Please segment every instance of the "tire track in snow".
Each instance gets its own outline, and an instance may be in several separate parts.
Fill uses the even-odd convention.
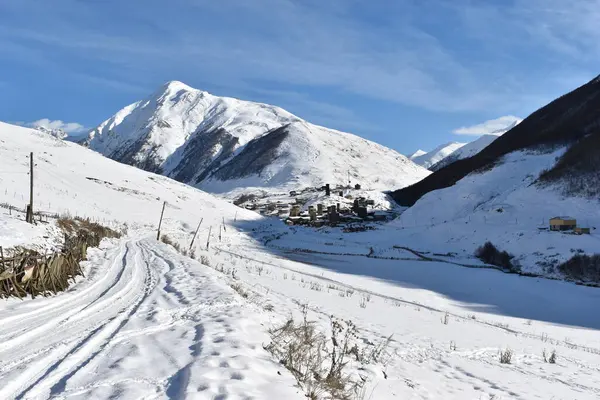
[[[127,251],[127,243],[123,243],[118,250],[109,254],[117,254],[116,258],[105,258],[106,263],[110,263],[110,268],[106,268],[106,274],[86,288],[72,296],[61,294],[49,299],[51,304],[38,311],[24,313],[29,316],[40,314],[48,317],[39,321],[36,328],[31,329],[31,322],[26,321],[25,330],[16,328],[8,322],[5,326],[8,330],[12,328],[12,335],[5,335],[11,338],[0,343],[0,378],[4,377],[2,372],[13,370],[23,364],[35,362],[35,359],[50,353],[54,354],[67,352],[69,344],[74,340],[79,340],[85,336],[85,331],[79,334],[77,330],[70,331],[70,339],[53,341],[48,339],[55,337],[59,338],[60,329],[66,329],[65,325],[60,323],[76,315],[79,311],[87,305],[88,294],[94,289],[98,289],[100,282],[106,281],[116,267],[123,270]],[[17,309],[11,320],[18,319],[19,314]],[[29,353],[23,354],[23,348],[29,348]],[[95,329],[95,323],[89,330]],[[80,303],[74,307],[72,303]],[[28,306],[26,302],[21,304]]]
[[[156,281],[147,264],[144,272],[140,274],[141,259],[139,249],[132,254],[136,259],[132,264],[132,273],[131,277],[123,288],[110,293],[123,279],[131,252],[131,247],[136,248],[137,244],[125,243],[126,251],[112,263],[113,266],[120,261],[120,269],[116,276],[105,290],[91,302],[83,305],[58,321],[52,320],[47,324],[41,326],[27,336],[28,340],[42,339],[46,339],[54,326],[63,326],[69,330],[83,326],[86,319],[113,309],[117,310],[117,314],[102,320],[99,325],[91,329],[87,329],[71,343],[60,345],[41,361],[36,364],[38,368],[29,368],[0,392],[0,396],[5,394],[9,397],[22,398],[32,390],[37,394],[51,386],[51,394],[57,393],[76,372],[96,357],[135,313],[152,288],[152,284]],[[143,291],[138,293],[132,305],[128,306],[124,304],[124,308],[115,307],[115,299],[128,304],[131,295],[141,281],[143,285]],[[14,390],[12,396],[8,391]],[[88,311],[81,314],[84,309]],[[77,297],[85,298],[85,295]],[[22,339],[17,342],[22,343]]]
[[[82,398],[183,398],[187,397],[216,398],[236,397],[273,398],[260,395],[270,391],[278,366],[264,356],[258,333],[262,331],[256,317],[243,308],[244,304],[231,288],[195,261],[185,258],[166,246],[143,238],[124,240],[118,248],[105,250],[105,256],[95,259],[92,268],[106,271],[93,277],[103,283],[92,282],[75,286],[73,291],[79,300],[60,295],[39,301],[50,315],[42,321],[40,330],[29,336],[27,343],[13,342],[0,353],[0,399],[59,398],[75,397]],[[22,309],[34,323],[37,314],[30,309],[32,303],[24,302],[8,311],[15,317]],[[69,302],[69,306],[60,305],[60,299]],[[86,296],[78,295],[77,290],[86,291]]]
[[[112,263],[106,274],[86,288],[82,290],[75,290],[71,296],[71,289],[59,296],[52,297],[49,305],[41,307],[37,307],[32,311],[24,313],[18,312],[8,316],[2,316],[3,326],[15,336],[15,325],[23,325],[26,329],[30,329],[30,320],[34,319],[38,320],[40,316],[58,314],[62,314],[64,310],[68,310],[72,309],[72,305],[86,300],[89,294],[99,287],[102,287],[103,282],[110,276],[110,272],[120,263],[119,269],[122,269],[122,265],[128,251],[126,244],[119,248],[118,256],[114,258]],[[0,351],[2,351],[6,343],[5,335],[0,335]]]

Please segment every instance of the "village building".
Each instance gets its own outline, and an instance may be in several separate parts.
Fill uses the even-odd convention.
[[[550,219],[550,230],[555,231],[559,231],[574,230],[577,225],[576,219],[568,216],[559,216]]]

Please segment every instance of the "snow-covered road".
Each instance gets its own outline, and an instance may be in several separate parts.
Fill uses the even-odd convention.
[[[0,398],[169,398],[301,398],[292,380],[287,374],[278,375],[278,367],[260,345],[268,339],[262,326],[265,316],[259,308],[245,302],[222,280],[218,280],[215,271],[177,253],[170,247],[149,239],[139,238],[107,244],[101,249],[90,251],[90,260],[86,264],[86,277],[60,296],[23,301],[13,300],[0,306]]]

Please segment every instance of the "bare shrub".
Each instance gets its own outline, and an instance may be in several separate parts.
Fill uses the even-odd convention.
[[[365,296],[361,296],[361,299],[359,301],[359,306],[362,308],[366,308],[367,304],[367,300],[366,300]]]
[[[553,350],[548,360],[549,363],[554,364],[556,363],[557,355],[556,350]]]
[[[512,359],[513,353],[513,352],[511,349],[507,348],[507,349],[503,351],[501,350],[499,354],[501,364],[510,364]]]
[[[205,255],[201,255],[200,258],[201,265],[202,264],[211,267],[212,267],[212,262],[211,264],[209,257]]]
[[[231,285],[229,286],[244,298],[248,298],[249,297],[249,293],[245,290],[241,284],[237,283],[229,284]]]
[[[370,352],[366,353],[366,355],[362,361],[366,363],[380,363],[387,364],[391,356],[387,352],[388,347],[392,340],[393,336],[394,335],[390,335],[390,336],[381,341],[378,345],[376,345],[372,348]]]
[[[169,236],[165,235],[161,235],[160,240],[164,243],[171,246],[176,250],[181,253],[181,248],[179,244],[171,239]]]
[[[548,353],[547,355],[545,348],[543,351],[543,358],[544,362],[552,364],[555,364],[557,359],[557,355],[556,350],[553,350],[548,357]]]
[[[484,245],[479,247],[475,252],[475,256],[484,262],[493,265],[501,267],[506,270],[514,272],[519,272],[520,268],[517,263],[513,262],[514,257],[505,251],[501,251],[488,241]]]
[[[559,271],[565,275],[568,278],[576,280],[591,282],[600,283],[600,254],[596,254],[591,256],[583,254],[575,254],[572,258],[558,266]]]
[[[364,394],[363,388],[365,383],[363,379],[356,379],[352,374],[344,372],[348,362],[346,357],[356,347],[351,345],[351,341],[356,335],[356,329],[353,324],[340,322],[334,319],[331,320],[331,338],[318,331],[314,322],[308,321],[305,310],[303,320],[297,323],[292,317],[281,326],[270,330],[271,343],[264,348],[292,373],[308,398],[313,399],[360,399]]]
[[[449,321],[449,314],[447,311],[442,318],[441,321],[444,325],[448,325]]]
[[[63,215],[56,222],[58,227],[68,236],[80,236],[84,234],[91,235],[98,237],[102,237],[117,238],[121,236],[120,234],[112,229],[95,222],[94,222],[88,218],[74,217]]]

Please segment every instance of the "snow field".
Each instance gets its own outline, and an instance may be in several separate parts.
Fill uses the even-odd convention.
[[[521,255],[531,253],[524,241],[537,236],[566,254],[575,243],[590,251],[598,237],[567,237],[534,231],[543,214],[577,206],[593,220],[598,212],[583,199],[565,200],[534,188],[516,189],[522,176],[550,164],[552,155],[539,158],[518,157],[497,170],[504,187],[484,174],[473,178],[471,192],[481,193],[477,199],[462,199],[460,186],[436,193],[444,207],[426,198],[396,223],[378,226],[376,231],[344,234],[338,229],[289,228],[171,180],[113,162],[87,150],[27,129],[0,124],[0,158],[4,171],[26,172],[29,151],[36,153],[37,173],[36,197],[43,211],[76,214],[119,226],[127,223],[128,235],[120,240],[104,241],[85,264],[86,277],[58,296],[24,301],[13,299],[0,303],[0,398],[111,398],[285,399],[304,398],[293,377],[261,347],[269,342],[268,329],[282,323],[290,315],[299,316],[301,304],[308,304],[310,317],[326,333],[330,326],[330,317],[354,322],[358,329],[357,344],[366,350],[392,337],[383,358],[368,365],[350,362],[349,371],[368,380],[366,399],[594,399],[600,396],[599,290],[558,281],[520,277],[489,270],[476,270],[438,262],[414,261],[412,253],[392,246],[402,246],[432,253],[458,252],[453,260],[472,261],[472,250],[487,238]],[[153,240],[163,200],[168,202],[162,231],[186,250],[199,221],[203,220],[194,248],[198,262],[176,253],[172,248]],[[0,202],[10,202],[15,193],[28,193],[28,178],[16,174],[0,174]],[[32,228],[0,212],[4,231],[22,231],[21,242],[44,236],[41,225]],[[514,353],[510,364],[500,364],[498,352],[510,348]],[[556,365],[543,362],[543,351],[559,353]],[[470,221],[459,213],[483,200]],[[405,258],[409,260],[385,260],[365,257],[372,247],[376,255]],[[9,233],[0,236],[5,246],[14,237]],[[517,202],[527,200],[528,212],[520,209]],[[205,245],[210,230],[212,236],[208,253]],[[519,226],[506,223],[517,215]],[[433,222],[421,217],[432,212]],[[525,234],[515,238],[516,227]],[[493,211],[502,204],[506,212]]]
[[[354,321],[361,335],[357,340],[361,343],[380,343],[392,334],[385,363],[369,366],[368,370],[356,371],[370,378],[367,393],[378,399],[399,397],[404,398],[510,399],[517,398],[593,399],[600,393],[599,364],[600,342],[593,310],[600,300],[600,293],[591,288],[583,288],[561,282],[527,279],[488,270],[474,271],[443,264],[363,259],[359,261],[352,257],[306,254],[294,255],[279,253],[269,254],[249,244],[241,246],[233,243],[218,246],[221,251],[214,256],[222,264],[235,269],[238,280],[274,306],[276,312],[285,313],[298,308],[298,304],[308,304],[311,310],[310,316],[326,330],[331,316]],[[369,269],[386,269],[396,276],[386,279],[365,273]],[[514,352],[511,364],[500,364],[499,352],[508,349]],[[546,364],[543,359],[544,350],[549,355],[554,349],[558,355],[558,364]],[[553,315],[558,319],[577,314],[569,321],[580,328],[552,322]],[[428,287],[410,275],[421,276],[423,281],[434,279],[439,287]],[[457,293],[443,292],[442,285],[453,288]],[[518,308],[532,308],[529,312],[519,313]],[[548,321],[544,321],[543,310],[553,310],[545,315]],[[290,261],[290,256],[304,263]],[[469,298],[461,300],[460,292]]]

